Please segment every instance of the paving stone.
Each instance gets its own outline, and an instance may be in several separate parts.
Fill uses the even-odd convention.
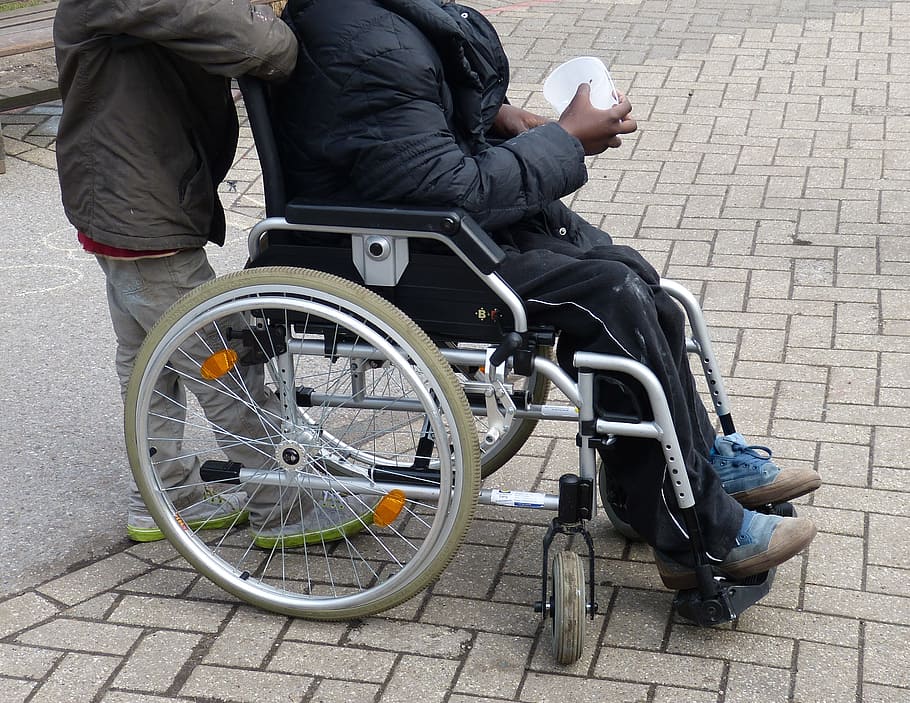
[[[654,692],[653,703],[678,703],[681,701],[686,701],[686,703],[715,703],[717,699],[717,694],[712,691],[701,691],[663,685],[655,687]]]
[[[644,703],[648,696],[648,687],[644,685],[597,679],[534,673],[530,671],[522,688],[519,700],[531,703],[564,703],[569,695],[575,701],[590,703],[598,701],[614,701],[618,703]]]
[[[521,684],[524,670],[529,658],[533,640],[527,638],[481,632],[477,634],[453,688],[455,692],[488,695],[514,699]]]
[[[827,506],[819,507],[812,505],[799,505],[799,513],[812,520],[820,531],[848,535],[865,536],[865,513],[854,510],[841,510]],[[825,467],[821,467],[823,480],[827,482]],[[829,485],[825,483],[821,489],[827,491]]]
[[[784,640],[716,627],[708,630],[698,629],[690,626],[676,625],[671,633],[667,649],[671,653],[692,654],[730,660],[736,662],[753,663],[768,667],[789,667],[793,649],[792,641]]]
[[[791,381],[784,381],[779,384],[775,401],[774,412],[777,417],[786,418],[803,419],[817,421],[824,419],[825,401],[827,394],[827,387],[822,384],[810,384]],[[754,416],[749,414],[750,422]]]
[[[604,644],[620,647],[633,647],[645,649],[657,650],[661,648],[670,619],[672,608],[673,594],[666,591],[662,592],[628,589],[620,589],[617,593],[614,601],[610,604],[609,621],[604,637]],[[602,602],[601,606],[604,610],[608,604]]]
[[[887,515],[871,514],[869,520],[868,563],[906,569],[910,566],[910,517],[895,515]]]
[[[910,624],[910,599],[887,595],[838,589],[817,585],[807,585],[805,591],[805,606],[807,610],[882,622],[906,625]]]
[[[449,703],[502,703],[503,699],[500,698],[496,699],[487,697],[479,696],[456,694],[454,694],[449,697]]]
[[[862,588],[864,564],[863,556],[864,552],[862,538],[819,533],[811,544],[806,577],[807,582],[842,588],[858,589]]]
[[[857,445],[826,443],[820,443],[819,452],[818,466],[825,482],[859,486],[867,486],[868,480],[868,469],[870,458],[870,448],[865,445]]]
[[[62,614],[68,617],[75,618],[82,618],[92,620],[101,620],[105,619],[107,613],[111,611],[117,601],[118,596],[112,593],[107,592],[71,607],[64,610]]]
[[[246,668],[260,668],[276,646],[280,635],[287,622],[285,618],[269,613],[247,609],[242,609],[237,611],[215,638],[203,659],[203,663],[224,666],[238,666]]]
[[[155,695],[150,695],[133,692],[127,692],[113,691],[105,694],[100,703],[165,703],[182,702],[194,703],[197,699],[180,696],[169,696],[163,697]]]
[[[396,654],[348,646],[332,646],[294,642],[281,642],[268,665],[268,670],[322,677],[336,678],[354,681],[381,683],[386,680],[396,660]]]
[[[477,545],[463,544],[452,561],[434,585],[433,592],[442,595],[473,597],[481,597],[492,594],[506,553],[505,549]]]
[[[144,574],[121,585],[120,590],[130,592],[159,596],[182,596],[199,577],[193,572],[171,569],[160,569]]]
[[[903,492],[868,489],[846,486],[828,485],[814,497],[814,504],[819,507],[834,507],[848,505],[853,509],[871,513],[881,513],[891,515],[906,515],[910,506],[910,494]]]
[[[8,703],[24,703],[36,686],[35,682],[13,679],[5,679],[0,682],[3,687],[4,702]]]
[[[121,553],[102,560],[42,585],[41,592],[61,602],[72,605],[92,597],[147,571],[150,567],[126,553]]]
[[[892,703],[896,701],[908,700],[908,688],[897,688],[866,683],[862,689],[862,699],[863,703]]]
[[[54,651],[10,644],[0,643],[0,676],[18,678],[42,679],[63,654],[58,651]]]
[[[868,623],[866,627],[866,635],[863,659],[863,680],[875,683],[908,688],[906,661],[907,653],[910,649],[910,628],[874,623]]]
[[[298,619],[292,619],[284,636],[284,640],[296,640],[328,644],[339,644],[350,628],[351,624],[344,622],[321,622]]]
[[[199,635],[164,631],[151,633],[142,639],[138,646],[130,655],[125,665],[117,675],[112,685],[116,688],[163,693],[169,689],[185,664],[190,659],[201,639]]]
[[[902,490],[907,484],[907,477],[908,471],[904,469],[874,468],[871,471],[871,487],[880,490]]]
[[[457,661],[410,655],[403,655],[398,663],[380,699],[381,703],[412,703],[416,697],[415,693],[419,692],[419,700],[431,703],[445,701],[450,690],[459,664]]]
[[[458,659],[462,657],[469,647],[473,635],[469,630],[414,623],[406,623],[375,618],[362,621],[351,629],[347,641],[351,645],[413,653],[429,657]]]
[[[720,660],[616,648],[607,648],[602,651],[594,670],[595,676],[602,678],[652,684],[669,683],[675,686],[697,689],[718,690],[724,673],[724,665]]]
[[[216,632],[227,615],[227,608],[221,605],[202,602],[165,598],[156,598],[128,595],[123,598],[109,618],[113,622],[149,627],[158,627],[184,630],[192,632]]]
[[[793,700],[790,695],[790,672],[784,669],[739,662],[733,662],[730,666],[724,692],[724,701],[731,703],[754,703],[759,692],[762,699],[780,701],[786,701]]]
[[[119,657],[88,655],[90,654],[68,653],[50,675],[37,687],[33,696],[30,700],[39,703],[59,703],[63,701],[92,700],[99,692],[121,660]]]
[[[260,703],[265,700],[281,703],[295,703],[303,699],[312,682],[311,678],[280,673],[242,670],[235,668],[228,669],[209,666],[197,666],[180,691],[181,695],[229,702],[246,703]]]
[[[57,613],[59,608],[46,599],[37,594],[31,593],[26,593],[0,603],[0,637],[5,637],[14,632],[31,626]]]
[[[890,568],[880,567],[869,565],[866,570],[866,582],[865,587],[868,592],[881,593],[906,597],[910,598],[910,576],[907,569]]]
[[[329,679],[323,679],[319,684],[309,700],[313,703],[375,703],[380,689],[379,685]]]
[[[797,699],[809,703],[816,702],[820,703],[835,700],[855,700],[858,677],[859,651],[814,643],[804,642],[799,645],[797,664],[796,684],[794,694]]]
[[[873,460],[876,466],[881,466],[899,468],[907,468],[906,455],[902,448],[902,443],[907,441],[910,436],[910,430],[905,427],[878,427],[875,433],[873,448]]]
[[[143,632],[139,628],[103,623],[66,619],[58,619],[32,629],[18,636],[17,641],[21,643],[50,648],[65,648],[69,650],[87,652],[98,654],[123,654],[133,645]]]

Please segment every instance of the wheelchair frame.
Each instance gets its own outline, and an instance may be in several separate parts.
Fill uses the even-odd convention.
[[[285,200],[280,162],[271,129],[265,87],[246,77],[240,82],[263,170],[267,217],[252,228],[248,243],[251,264],[261,260],[276,232],[348,235],[353,243],[345,270],[355,269],[366,287],[391,291],[408,269],[413,240],[432,241],[449,249],[493,297],[497,320],[510,328],[490,345],[490,324],[485,324],[479,348],[430,342],[405,313],[353,282],[294,268],[253,268],[221,278],[177,303],[150,334],[140,353],[128,393],[126,429],[133,474],[151,513],[167,538],[196,569],[230,592],[260,607],[306,617],[343,619],[376,613],[411,597],[431,583],[451,559],[473,515],[475,503],[555,511],[544,539],[540,599],[534,608],[551,621],[556,659],[565,664],[581,657],[585,619],[596,616],[594,545],[585,523],[595,516],[598,478],[597,448],[618,435],[659,440],[692,546],[699,588],[677,594],[679,614],[705,626],[731,620],[768,592],[774,571],[743,584],[717,577],[704,554],[692,491],[665,395],[650,369],[631,359],[586,352],[574,354],[578,382],[535,348],[550,333],[530,330],[522,301],[495,271],[505,254],[471,218],[452,210],[375,207],[330,207]],[[227,532],[210,539],[201,531],[212,525],[185,523],[179,496],[163,477],[166,464],[194,456],[203,482],[220,493],[272,491],[353,497],[373,512],[326,528],[345,548],[354,572],[371,545],[382,552],[380,513],[404,503],[402,529],[393,528],[395,543],[414,541],[411,561],[371,568],[366,582],[354,574],[353,596],[341,590],[321,593],[309,575],[318,560],[330,564],[328,536],[317,544],[271,545],[270,557],[247,569],[252,545]],[[519,423],[543,420],[577,423],[578,472],[562,475],[558,494],[480,488],[480,451],[508,442]],[[158,389],[167,373],[178,377],[192,390],[209,387],[235,398],[247,411],[257,410],[262,438],[247,443],[270,465],[222,459],[217,451],[230,455],[240,437],[203,413],[219,438],[193,454],[196,440],[181,434],[195,429],[191,405]],[[687,350],[697,355],[724,433],[735,431],[723,382],[696,297],[678,283],[662,279],[661,285],[685,310],[692,333]],[[595,375],[601,372],[621,373],[637,380],[646,392],[654,419],[599,417],[595,411]],[[512,381],[521,376],[545,380],[560,391],[570,405],[531,402],[529,392],[515,393]],[[299,385],[303,359],[348,368],[348,378],[333,374],[323,390]],[[174,414],[190,417],[167,460],[155,458],[164,441],[155,431]],[[580,534],[587,546],[587,564],[573,552],[558,552],[550,569],[549,547],[559,534]],[[363,417],[403,414],[384,432],[371,425],[369,442],[345,439]],[[261,363],[275,392],[257,401],[245,376]],[[306,562],[305,575],[286,580],[286,565],[296,558]],[[202,343],[207,360],[174,361]],[[389,436],[408,445],[407,453],[382,447]],[[486,419],[480,442],[471,417]],[[375,541],[361,550],[356,531]],[[214,358],[221,367],[212,373],[205,367]],[[154,409],[162,400],[172,411]],[[333,413],[343,420],[329,428]],[[197,369],[206,381],[190,378]]]

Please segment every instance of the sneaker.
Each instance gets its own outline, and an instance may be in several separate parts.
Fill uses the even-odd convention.
[[[247,494],[239,492],[211,494],[194,504],[179,510],[178,515],[190,530],[200,530],[223,529],[247,523],[249,512],[243,508],[247,503]],[[149,542],[161,540],[165,537],[150,515],[132,512],[128,514],[127,531],[129,539],[136,542]]]
[[[716,439],[710,455],[712,465],[721,480],[725,491],[745,507],[753,508],[768,504],[784,502],[815,490],[821,485],[821,478],[815,470],[806,468],[794,468],[782,470],[771,461],[772,451],[765,446],[747,445],[742,434],[734,433]]]
[[[257,527],[252,526],[250,530],[255,546],[264,549],[272,549],[276,547],[290,549],[312,544],[338,541],[354,535],[373,523],[373,511],[361,496],[343,496],[333,493],[326,493],[320,501],[314,501],[311,509],[293,522],[283,522],[274,526]]]
[[[719,564],[714,565],[715,572],[732,580],[741,581],[751,576],[765,572],[788,560],[809,545],[816,533],[816,526],[808,518],[770,515],[744,510],[743,520],[736,540],[736,544]],[[655,559],[661,579],[667,588],[678,590],[695,588],[697,584],[694,570],[674,562],[655,550]]]

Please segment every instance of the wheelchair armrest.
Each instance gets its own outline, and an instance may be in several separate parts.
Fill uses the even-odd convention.
[[[383,230],[441,235],[452,242],[482,273],[489,274],[497,269],[505,254],[496,242],[469,216],[454,209],[442,209],[380,206],[315,205],[302,200],[293,200],[286,206],[285,217],[288,223],[311,226],[320,226],[336,230],[353,229]]]

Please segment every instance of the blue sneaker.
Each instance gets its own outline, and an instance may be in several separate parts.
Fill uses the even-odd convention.
[[[722,482],[725,491],[745,507],[750,508],[787,501],[815,490],[821,485],[821,478],[815,470],[807,468],[780,469],[771,459],[772,453],[768,447],[747,444],[745,439],[739,432],[716,438],[710,454],[711,463]]]
[[[720,563],[714,566],[716,574],[737,581],[741,581],[751,576],[765,572],[788,560],[807,547],[816,534],[816,526],[805,517],[783,517],[744,510],[742,523],[734,546]],[[661,579],[668,588],[678,590],[693,588],[697,586],[694,570],[674,562],[655,550],[655,558]]]

